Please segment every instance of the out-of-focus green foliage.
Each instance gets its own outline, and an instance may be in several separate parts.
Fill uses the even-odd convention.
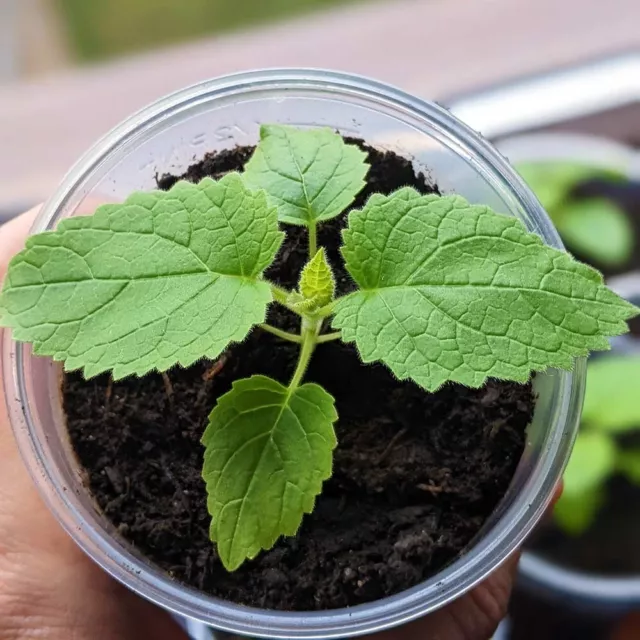
[[[194,39],[246,26],[301,14],[307,11],[351,3],[357,0],[240,0],[233,2],[229,0],[56,0],[78,56],[82,60],[95,60]]]
[[[598,266],[618,267],[624,265],[631,257],[634,247],[634,232],[627,214],[612,201],[602,198],[574,198],[574,191],[580,184],[593,180],[612,182],[624,182],[627,178],[622,174],[609,170],[599,169],[575,163],[551,162],[529,162],[516,164],[516,169],[538,197],[567,246]]]
[[[611,355],[595,359],[588,365],[587,386],[581,429],[564,476],[564,492],[554,511],[556,522],[569,535],[579,535],[589,528],[606,499],[605,484],[615,474],[621,474],[631,482],[640,485],[640,450],[623,448],[616,439],[617,434],[626,433],[640,429],[640,356]]]

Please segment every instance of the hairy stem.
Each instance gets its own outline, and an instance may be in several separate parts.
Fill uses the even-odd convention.
[[[302,343],[303,340],[301,335],[285,331],[278,328],[265,323],[257,325],[262,329],[282,339],[297,343]]]
[[[302,336],[303,338],[302,345],[297,366],[290,383],[289,388],[290,393],[294,391],[299,385],[307,369],[312,354],[316,346],[318,338],[317,335],[317,329],[313,328],[304,328]]]
[[[309,255],[310,259],[314,257],[317,251],[317,226],[315,222],[310,222],[308,228],[308,237]]]
[[[337,340],[341,338],[341,331],[336,331],[338,332],[333,332],[320,335],[316,340],[317,344],[325,343],[330,341]]]
[[[271,288],[272,295],[275,301],[280,303],[286,306],[287,302],[290,292],[283,288],[273,283],[268,282]]]

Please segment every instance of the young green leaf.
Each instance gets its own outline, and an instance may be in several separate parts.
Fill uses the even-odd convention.
[[[301,274],[299,286],[300,292],[305,300],[313,301],[314,306],[320,307],[330,303],[333,299],[335,291],[335,284],[331,268],[326,259],[325,250],[322,248],[317,251],[315,255],[305,266]]]
[[[93,216],[69,218],[61,222],[56,230],[29,237],[26,248],[11,261],[0,301],[0,325],[12,327],[15,340],[34,342],[34,353],[65,361],[66,370],[83,367],[86,378],[111,369],[115,378],[166,369],[177,363],[186,366],[203,357],[215,358],[230,342],[242,340],[254,324],[264,321],[267,303],[272,299],[269,285],[258,278],[272,261],[282,241],[275,209],[268,206],[265,193],[249,191],[238,174],[229,174],[218,182],[206,178],[197,185],[181,181],[167,192],[134,193],[124,204],[100,206]]]
[[[601,169],[577,163],[545,161],[543,162],[525,162],[516,164],[515,168],[536,195],[555,223],[556,214],[560,207],[570,195],[572,190],[582,182],[595,179],[601,179],[613,182],[622,182],[627,179],[625,175],[617,171],[606,169]]]
[[[206,446],[203,472],[208,494],[208,508],[212,516],[211,539],[216,542],[221,560],[228,570],[234,570],[246,560],[255,557],[261,549],[271,548],[280,535],[295,535],[305,514],[311,512],[324,480],[330,477],[332,468],[332,451],[337,444],[332,424],[337,418],[333,398],[318,385],[309,383],[292,390],[267,377],[255,376],[234,382],[232,390],[220,398],[201,441]]]
[[[581,422],[592,430],[615,432],[622,432],[640,427],[640,404],[638,400],[640,393],[640,357],[629,355],[611,355],[606,357],[590,360],[588,366],[586,390]]]
[[[306,299],[303,295],[296,291],[292,291],[286,298],[286,303],[291,309],[300,314],[311,313],[317,310],[318,306],[315,299]]]
[[[625,321],[639,311],[605,287],[599,272],[544,244],[538,236],[527,231],[519,220],[496,213],[484,206],[472,205],[459,196],[422,196],[411,188],[404,188],[389,196],[373,195],[363,209],[351,212],[342,250],[347,268],[361,289],[337,300],[333,326],[342,330],[343,341],[355,342],[364,362],[383,360],[400,379],[410,378],[430,391],[450,380],[476,388],[489,377],[526,381],[532,371],[549,367],[572,368],[574,357],[610,348],[606,337],[628,331]]]
[[[244,179],[249,186],[265,190],[273,203],[277,205],[279,218],[282,222],[301,225],[311,225],[337,216],[350,204],[365,184],[364,179],[369,168],[365,161],[366,154],[353,145],[347,145],[341,136],[327,128],[304,130],[282,125],[262,125],[261,130],[261,140],[245,168]]]
[[[624,449],[619,451],[616,463],[618,471],[624,475],[630,482],[640,486],[640,449],[636,448],[637,449]]]
[[[555,506],[553,512],[554,518],[558,526],[567,534],[573,536],[577,536],[585,532],[594,522],[598,512],[605,502],[605,494],[601,487],[597,487],[587,492],[574,496],[564,493]]]
[[[634,232],[628,216],[614,203],[604,199],[587,199],[573,202],[561,207],[554,219],[557,228],[568,247],[601,264],[614,267],[622,265],[628,261],[632,255],[634,240]]]
[[[563,477],[564,483],[563,493],[570,497],[581,496],[600,486],[606,479],[612,475],[615,469],[616,453],[616,447],[612,438],[602,433],[586,431],[579,433]]]

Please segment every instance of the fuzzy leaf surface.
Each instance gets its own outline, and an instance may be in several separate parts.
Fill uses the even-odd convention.
[[[166,369],[177,363],[187,366],[202,357],[215,358],[230,342],[242,340],[254,324],[264,321],[267,303],[272,300],[269,285],[259,280],[260,273],[271,263],[284,237],[278,229],[276,210],[267,203],[265,194],[249,191],[238,174],[229,174],[217,183],[207,178],[196,185],[181,181],[167,192],[133,193],[124,204],[100,206],[93,216],[69,218],[61,222],[56,230],[29,237],[25,249],[12,260],[0,299],[0,325],[12,327],[14,340],[33,342],[35,353],[64,361],[66,370],[83,368],[86,378],[111,369],[115,378]]]
[[[564,241],[569,248],[600,264],[610,266],[620,266],[629,260],[632,254],[634,242],[634,231],[628,216],[614,203],[604,199],[587,199],[573,202],[562,207],[555,219],[555,223]]]
[[[299,286],[300,292],[305,300],[313,301],[315,306],[324,306],[333,300],[335,289],[335,284],[331,268],[327,261],[324,249],[320,248],[315,255],[305,266],[301,274]]]
[[[352,201],[365,184],[364,179],[370,166],[365,161],[367,155],[355,146],[346,144],[341,136],[327,128],[305,130],[283,125],[262,125],[261,130],[261,139],[252,157],[245,167],[244,179],[250,187],[266,190],[273,204],[277,205],[279,218],[283,222],[300,225],[305,225],[333,218],[342,212]]]
[[[332,452],[337,444],[333,424],[337,418],[333,398],[317,384],[303,384],[292,392],[278,382],[262,375],[234,382],[232,390],[220,398],[212,412],[202,441],[206,448],[203,472],[208,494],[208,508],[212,518],[210,531],[211,539],[216,542],[221,560],[228,570],[234,570],[246,560],[255,557],[261,549],[270,549],[281,535],[293,536],[300,526],[303,514],[311,512],[324,480],[330,477],[332,469]]]
[[[361,289],[337,300],[333,327],[342,330],[343,341],[355,342],[364,362],[383,361],[399,379],[410,378],[431,392],[449,380],[478,388],[490,377],[526,382],[532,371],[555,367],[572,369],[574,357],[586,355],[590,351],[610,348],[606,337],[627,332],[626,321],[639,311],[604,286],[601,274],[590,267],[578,262],[565,253],[546,246],[538,236],[528,232],[518,219],[495,213],[485,206],[473,205],[458,196],[421,195],[412,188],[404,188],[389,196],[373,195],[363,209],[350,212],[342,250],[347,269]]]
[[[615,432],[623,432],[640,428],[640,403],[638,399],[640,395],[640,357],[631,355],[609,355],[605,357],[591,360],[588,365],[585,398],[582,415],[582,422],[592,430]]]

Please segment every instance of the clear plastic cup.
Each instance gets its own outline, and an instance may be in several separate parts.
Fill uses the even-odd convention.
[[[560,239],[537,200],[500,154],[492,146],[442,108],[377,82],[349,75],[310,70],[275,70],[239,74],[199,84],[156,102],[118,126],[81,159],[43,209],[34,226],[33,232],[54,228],[61,219],[78,213],[87,202],[122,199],[134,190],[154,188],[156,173],[180,172],[207,151],[257,142],[260,123],[330,126],[345,134],[363,137],[369,144],[393,150],[413,160],[417,169],[429,172],[444,192],[457,192],[470,200],[518,217],[552,246],[561,247]],[[217,599],[173,581],[120,538],[96,506],[83,481],[83,475],[69,445],[60,400],[60,368],[51,361],[33,356],[29,346],[13,343],[6,331],[3,343],[3,374],[12,425],[24,460],[51,511],[86,553],[117,579],[146,598],[171,611],[221,629],[245,635],[285,638],[336,638],[375,632],[424,616],[463,594],[492,572],[520,544],[544,512],[565,465],[578,424],[584,385],[584,360],[578,360],[573,373],[554,371],[536,377],[536,390],[539,395],[524,454],[506,496],[464,554],[432,578],[395,596],[347,609],[318,612],[283,612],[248,608]]]

